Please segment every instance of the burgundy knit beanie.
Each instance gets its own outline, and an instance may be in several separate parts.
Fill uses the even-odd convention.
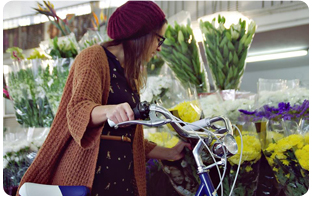
[[[109,19],[107,30],[107,33],[109,37],[115,40],[125,39],[132,38],[136,38],[140,37],[149,33],[157,27],[161,25],[161,24],[165,19],[165,15],[158,5],[151,1],[129,1],[124,4],[118,8],[116,10]]]

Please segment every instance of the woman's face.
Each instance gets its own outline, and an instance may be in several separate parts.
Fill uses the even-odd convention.
[[[159,46],[159,43],[162,41],[167,27],[167,24],[164,24],[160,31],[155,35],[150,48],[149,47],[148,60],[149,62],[151,58],[156,55],[157,52],[161,51],[161,46]]]

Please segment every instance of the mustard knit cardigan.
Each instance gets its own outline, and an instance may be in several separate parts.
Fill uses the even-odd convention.
[[[100,45],[95,45],[82,51],[76,58],[71,68],[59,107],[49,133],[45,141],[32,164],[28,169],[22,179],[19,188],[23,183],[28,182],[57,185],[82,185],[86,186],[91,190],[93,182],[100,142],[100,136],[104,125],[96,128],[87,128],[93,108],[100,105],[105,105],[108,99],[110,84],[110,78],[109,67],[106,53]],[[145,168],[146,156],[156,145],[144,139],[142,126],[137,126],[133,142],[134,175],[139,195],[146,196],[146,172]]]

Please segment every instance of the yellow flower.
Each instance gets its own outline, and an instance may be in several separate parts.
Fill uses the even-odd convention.
[[[298,149],[295,151],[295,155],[299,162],[299,163],[303,169],[308,170],[309,170],[309,145],[305,145],[302,149]]]
[[[275,157],[280,160],[287,159],[287,157],[284,153],[283,155],[283,151],[282,153],[280,152],[276,152],[273,154],[271,155],[274,156],[275,159]]]
[[[270,143],[268,147],[267,146],[266,151],[271,152],[275,150],[276,148],[276,144],[274,143]]]
[[[277,144],[276,151],[280,152],[284,152],[290,149],[295,148],[302,148],[304,143],[303,137],[301,135],[297,134],[293,134],[293,135],[288,136],[284,138],[283,138],[277,142]]]
[[[177,105],[169,110],[169,111],[173,110],[177,110],[180,118],[185,122],[189,122],[190,123],[196,121],[200,119],[201,111],[199,107],[199,105],[198,101],[194,100],[195,101],[188,101],[182,102]]]
[[[281,160],[284,165],[288,166],[290,163],[287,159],[282,159],[284,160]]]
[[[245,169],[247,173],[248,172],[249,172],[253,170],[251,166],[249,165],[247,165]]]
[[[261,144],[259,139],[255,136],[247,135],[243,135],[242,137],[243,141],[243,145],[242,162],[246,161],[254,163],[254,162],[258,161],[261,157]],[[241,148],[241,138],[240,136],[236,136],[235,139],[237,143],[238,147],[238,153],[230,158],[229,157],[229,162],[232,164],[237,164],[239,163]]]
[[[179,138],[175,136],[168,132],[157,132],[153,133],[149,133],[148,135],[148,139],[153,142],[161,146],[163,146],[167,148],[171,148],[175,146],[179,141]]]

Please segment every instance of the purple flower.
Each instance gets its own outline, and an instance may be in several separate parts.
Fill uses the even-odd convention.
[[[308,119],[309,117],[309,102],[308,100],[304,100],[304,102],[300,105],[296,104],[298,105],[290,106],[290,102],[284,103],[286,102],[281,102],[279,103],[277,108],[273,107],[274,106],[265,105],[262,107],[256,110],[252,111],[242,110],[238,110],[245,116],[249,116],[252,118],[248,118],[254,121],[258,121],[263,119],[264,118],[269,120],[272,119],[279,120],[277,119],[291,120],[301,118]],[[247,117],[243,119],[247,120]]]

